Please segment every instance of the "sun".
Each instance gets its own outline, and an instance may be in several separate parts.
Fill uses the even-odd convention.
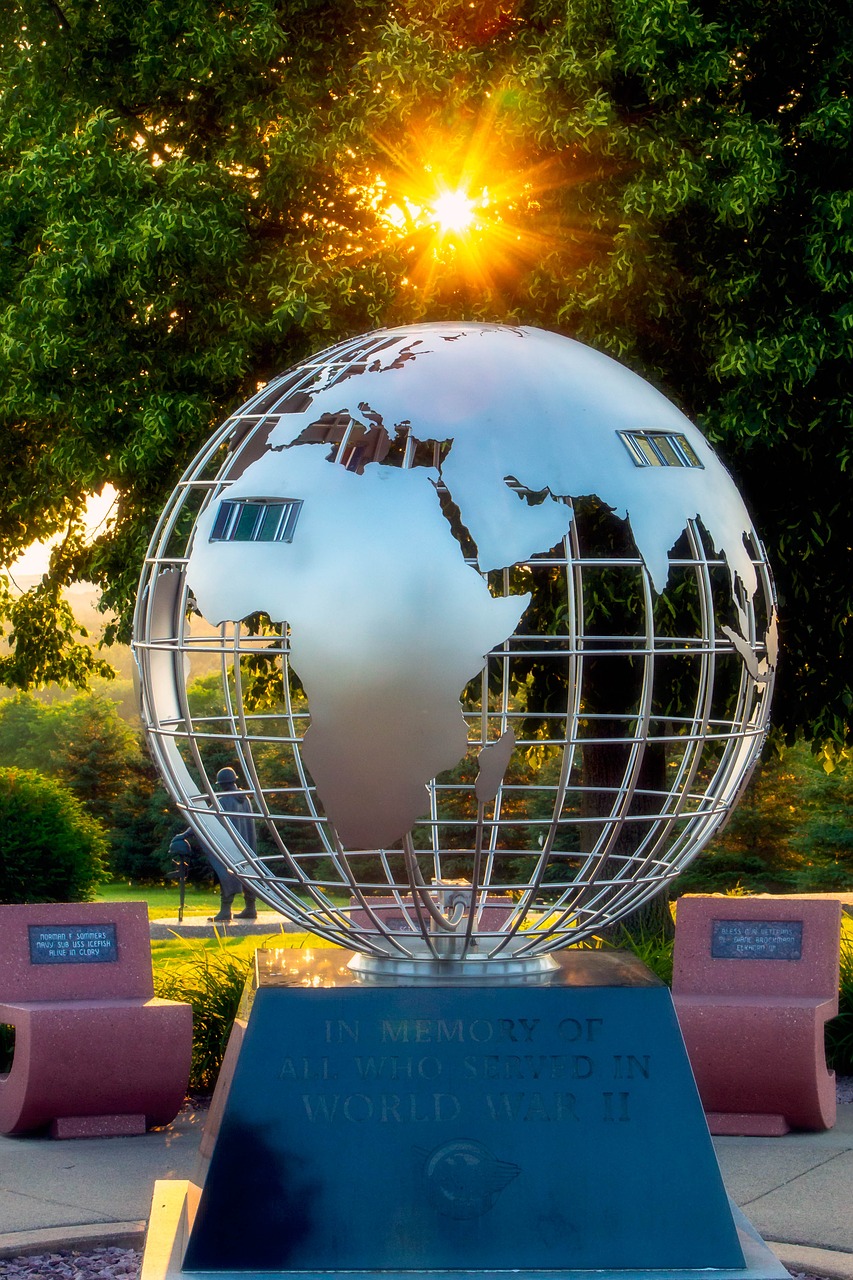
[[[465,234],[473,228],[477,213],[477,206],[468,193],[461,189],[448,190],[440,192],[429,205],[429,214],[442,234]]]
[[[512,285],[538,253],[557,246],[549,228],[543,225],[541,201],[548,190],[566,185],[564,167],[549,161],[535,162],[504,136],[498,126],[500,103],[490,103],[452,134],[413,126],[404,139],[371,138],[377,152],[376,167],[367,171],[351,193],[364,199],[376,218],[377,246],[386,243],[401,254],[404,267],[403,288],[419,290],[426,298],[443,289],[463,288],[487,297]]]

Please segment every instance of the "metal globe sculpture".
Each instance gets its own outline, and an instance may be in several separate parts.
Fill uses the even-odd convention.
[[[615,361],[568,338],[525,327],[438,323],[380,331],[341,343],[274,379],[228,419],[189,466],[160,519],[142,573],[134,631],[142,711],[152,751],[174,799],[196,832],[263,900],[309,931],[401,972],[435,959],[541,967],[550,951],[593,935],[643,904],[690,861],[724,822],[749,776],[766,734],[777,642],[772,587],[765,555],[733,482],[698,430],[659,392]],[[221,765],[236,767],[254,816],[254,839],[223,807],[214,783]]]

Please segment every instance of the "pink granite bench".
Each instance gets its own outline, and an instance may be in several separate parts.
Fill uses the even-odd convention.
[[[170,1123],[183,1103],[189,1074],[192,1038],[192,1013],[190,1005],[154,998],[147,908],[144,903],[101,904],[0,905],[0,1022],[14,1026],[15,1046],[10,1072],[0,1076],[0,1134],[20,1134],[47,1129],[56,1138],[143,1133],[147,1127]]]
[[[835,1076],[825,1067],[824,1026],[838,1011],[841,903],[785,897],[737,898],[696,895],[678,899],[672,994],[675,1007],[711,1133],[777,1136],[794,1129],[819,1131],[832,1127],[836,1117]]]

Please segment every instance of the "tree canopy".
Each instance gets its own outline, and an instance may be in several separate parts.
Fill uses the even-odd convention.
[[[62,531],[49,578],[24,604],[0,597],[14,636],[0,678],[21,686],[57,677],[81,681],[94,660],[62,616],[60,585],[83,576],[99,584],[125,638],[141,558],[161,506],[184,466],[219,420],[264,380],[322,345],[382,324],[451,317],[538,325],[572,335],[620,358],[671,395],[706,431],[738,478],[777,573],[784,654],[775,717],[784,730],[836,744],[853,739],[851,641],[853,516],[847,467],[853,438],[853,191],[853,36],[843,0],[510,0],[225,0],[21,0],[0,14],[0,416],[6,441],[6,498],[0,511],[0,563],[36,539]],[[110,482],[119,493],[115,526],[86,546],[78,522],[85,495]],[[467,227],[439,216],[435,200],[459,192],[469,198]]]

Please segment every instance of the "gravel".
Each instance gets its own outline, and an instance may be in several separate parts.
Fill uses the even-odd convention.
[[[114,1247],[105,1247],[86,1252],[66,1251],[0,1260],[0,1277],[4,1280],[137,1280],[141,1264],[141,1251]]]
[[[133,1249],[103,1248],[87,1253],[67,1252],[46,1254],[0,1262],[0,1277],[4,1280],[137,1280],[139,1269],[141,1265],[141,1252]],[[809,1273],[791,1272],[792,1280],[823,1280],[823,1278]]]
[[[0,1261],[0,1277],[4,1280],[137,1280],[142,1258],[141,1252],[133,1249],[101,1248],[87,1253],[69,1252],[60,1252]],[[825,1280],[810,1273],[791,1272],[792,1280]]]
[[[111,1247],[96,1249],[88,1252],[66,1251],[0,1260],[0,1280],[137,1280],[141,1264],[141,1250]],[[853,1104],[853,1076],[837,1077],[837,1099],[840,1104]],[[792,1272],[792,1280],[823,1280],[823,1278],[806,1273]]]

